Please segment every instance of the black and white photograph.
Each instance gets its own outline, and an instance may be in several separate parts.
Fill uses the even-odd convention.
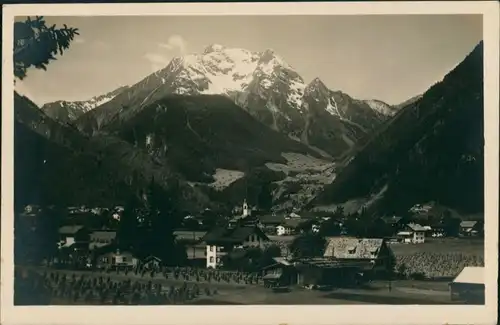
[[[173,13],[141,14],[130,6],[114,15],[89,3],[85,14],[64,4],[64,13],[32,4],[26,14],[11,12],[9,45],[10,62],[3,75],[2,216],[2,283],[6,277],[4,261],[10,261],[11,306],[151,306],[213,306],[320,305],[327,306],[406,305],[494,306],[485,291],[497,292],[486,271],[495,272],[498,202],[498,183],[488,187],[488,181],[498,181],[498,154],[498,123],[498,84],[488,94],[497,100],[486,106],[486,79],[488,46],[490,55],[499,49],[487,38],[486,15],[479,11],[410,13],[336,14],[335,3],[325,4],[325,12],[286,14],[287,3],[276,14],[210,13]],[[482,2],[482,11],[496,8]],[[489,72],[498,75],[498,61]]]

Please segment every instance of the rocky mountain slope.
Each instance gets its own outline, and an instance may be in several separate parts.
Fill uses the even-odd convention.
[[[242,49],[225,48],[219,45],[213,45],[206,48],[203,53],[187,55],[173,59],[167,67],[152,74],[121,92],[111,100],[80,116],[76,121],[77,128],[89,134],[97,132],[113,120],[121,120],[129,118],[148,105],[170,94],[188,95],[221,94],[230,97],[237,104],[245,109],[256,119],[273,129],[313,147],[318,148],[333,156],[341,155],[357,141],[393,115],[393,108],[379,101],[363,101],[354,99],[339,91],[331,91],[318,78],[307,84],[297,71],[271,50],[260,52],[253,52]]]
[[[399,104],[393,106],[396,108],[396,110],[400,110],[405,107],[409,106],[412,104],[413,104],[422,98],[423,95],[416,95],[416,96],[409,98],[411,99],[406,100]]]
[[[41,108],[48,116],[63,123],[68,123],[74,121],[85,113],[111,100],[128,87],[124,86],[116,89],[108,93],[99,96],[95,96],[88,100],[82,101],[58,101],[45,104]]]
[[[180,206],[195,207],[198,202],[205,207],[209,199],[185,183],[181,176],[172,172],[169,166],[160,162],[121,139],[109,136],[85,137],[74,127],[63,125],[44,114],[36,105],[27,98],[16,94],[14,103],[15,115],[15,188],[16,206],[38,203],[67,205],[82,205],[101,206],[122,204],[127,201],[130,195],[139,195],[152,178],[166,190],[175,185],[179,187],[178,195]]]
[[[472,213],[483,210],[484,157],[483,118],[484,107],[483,98],[483,46],[482,41],[465,59],[440,82],[431,87],[423,96],[405,107],[389,122],[383,125],[346,166],[339,170],[336,178],[312,203],[310,207],[333,204],[345,204],[364,197],[364,202],[372,202],[372,208],[387,211],[405,211],[414,204],[433,200],[461,211]]]
[[[177,95],[169,95],[145,107],[133,116],[124,120],[114,119],[101,130],[107,134],[123,139],[158,160],[168,162],[171,167],[180,172],[190,181],[210,182],[214,181],[212,176],[217,168],[244,172],[269,162],[282,163],[286,161],[281,155],[284,151],[319,157],[321,155],[306,146],[272,130],[256,120],[249,114],[226,97],[217,95],[197,95],[193,96]]]

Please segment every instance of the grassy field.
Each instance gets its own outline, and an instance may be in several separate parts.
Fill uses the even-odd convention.
[[[456,239],[452,238],[440,239],[429,238],[422,244],[391,244],[390,246],[396,257],[396,269],[404,268],[406,275],[420,274],[426,277],[437,279],[442,278],[451,279],[458,275],[465,266],[484,266],[484,241],[480,239]]]
[[[196,282],[200,289],[208,288],[212,291],[216,290],[217,294],[210,296],[203,295],[183,304],[194,305],[233,305],[266,304],[302,305],[313,304],[327,305],[348,304],[450,304],[447,282],[439,281],[426,281],[400,280],[392,282],[391,289],[386,281],[374,282],[362,288],[340,289],[325,292],[305,289],[298,287],[292,287],[290,292],[284,293],[276,293],[260,285],[251,285],[232,283],[210,283]],[[161,284],[165,291],[170,285],[178,286],[184,283],[195,284],[191,281],[177,280],[172,278],[142,277],[138,276],[111,273],[104,276],[105,278],[110,277],[111,281],[123,281],[129,279],[145,284],[150,281],[154,284]],[[74,274],[78,277],[85,275],[86,279],[103,276],[102,273],[82,271],[58,270],[54,272],[69,276]],[[51,304],[82,304],[81,301],[76,303],[60,297],[56,297]],[[47,269],[38,269],[39,272],[48,271]]]
[[[391,244],[390,246],[396,256],[412,255],[412,254],[425,252],[434,253],[454,253],[475,254],[479,256],[484,256],[484,241],[480,239],[476,239],[448,238],[442,239],[426,238],[426,242],[422,244]]]

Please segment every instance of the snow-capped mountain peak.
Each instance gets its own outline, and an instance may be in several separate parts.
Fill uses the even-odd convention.
[[[99,129],[114,119],[124,120],[132,117],[144,107],[170,94],[191,95],[226,95],[252,116],[273,129],[311,144],[316,142],[335,155],[339,149],[330,148],[333,138],[338,145],[332,145],[339,148],[352,145],[355,140],[385,118],[366,103],[351,98],[342,92],[330,90],[318,77],[307,84],[299,73],[271,48],[260,51],[251,51],[240,48],[227,47],[219,44],[211,44],[198,53],[194,53],[174,58],[166,67],[143,79],[115,98],[92,112],[86,119],[82,119],[81,128]]]
[[[93,97],[87,100],[77,101],[58,101],[45,104],[41,108],[47,115],[60,121],[65,122],[71,121],[76,119],[82,115],[110,101],[123,91],[129,87],[127,86],[123,86],[105,94]]]
[[[208,46],[207,46],[203,52],[203,54],[207,54],[209,53],[221,51],[225,49],[225,47],[219,44],[212,44]]]

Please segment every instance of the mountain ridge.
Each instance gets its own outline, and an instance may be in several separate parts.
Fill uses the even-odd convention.
[[[310,92],[306,93],[306,89],[313,87],[318,77],[307,84],[295,69],[271,49],[260,52],[254,52],[237,48],[227,48],[217,44],[211,44],[201,53],[176,57],[164,68],[149,75],[135,84],[123,90],[110,100],[79,116],[72,121],[81,130],[89,134],[99,130],[118,115],[131,116],[145,106],[169,94],[192,95],[215,94],[228,96],[258,120],[273,129],[317,147],[334,156],[340,155],[356,141],[370,132],[382,121],[392,118],[393,112],[389,105],[379,101],[369,101],[357,100],[339,91],[328,90],[328,94],[319,101]],[[314,102],[314,112],[309,112],[310,102]],[[333,140],[334,145],[328,145],[328,140]],[[315,131],[315,127],[324,131]],[[334,108],[337,102],[340,107]],[[325,120],[317,119],[326,116]]]
[[[341,204],[362,198],[376,197],[378,201],[372,208],[376,210],[402,212],[414,204],[434,200],[456,209],[469,212],[484,211],[484,150],[483,117],[484,108],[483,97],[483,44],[481,41],[464,59],[459,65],[445,76],[442,81],[432,86],[420,97],[413,99],[371,138],[338,172],[336,179],[324,189],[311,206],[330,203]]]

